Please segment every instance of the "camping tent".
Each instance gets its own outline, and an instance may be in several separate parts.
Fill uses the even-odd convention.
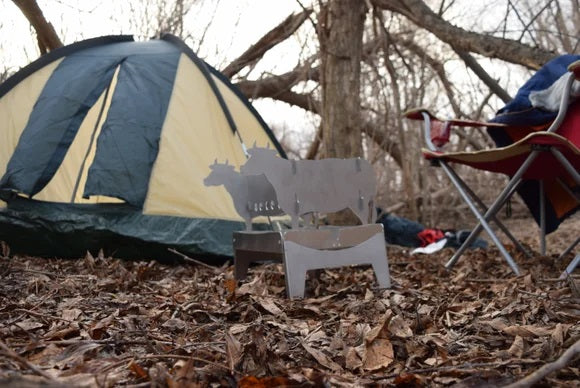
[[[0,85],[0,238],[15,251],[39,255],[80,256],[88,249],[110,248],[118,255],[140,256],[166,252],[169,246],[188,253],[231,255],[231,232],[244,227],[224,187],[205,187],[202,179],[210,173],[209,165],[216,159],[238,166],[245,162],[244,144],[273,144],[283,156],[283,151],[268,127],[244,96],[221,74],[195,55],[179,38],[168,35],[159,40],[136,42],[129,36],[107,36],[79,42],[53,51],[27,66]]]

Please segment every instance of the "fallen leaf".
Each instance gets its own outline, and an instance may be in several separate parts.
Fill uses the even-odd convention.
[[[283,387],[287,387],[296,386],[297,382],[290,379],[286,377],[261,377],[261,378],[253,376],[245,376],[240,379],[238,386],[240,388],[264,388]]]
[[[236,296],[237,280],[233,278],[228,278],[224,280],[224,287],[228,293],[227,300],[230,301],[234,300]]]
[[[243,355],[243,348],[241,344],[230,332],[225,332],[226,347],[226,351],[227,361],[229,369],[233,372],[237,364],[241,359]]]
[[[164,322],[162,326],[169,329],[174,330],[180,330],[178,331],[184,330],[187,326],[187,322],[184,321],[178,318],[171,318]]]
[[[436,365],[438,363],[438,359],[434,357],[431,357],[424,360],[423,363],[427,365],[432,366]]]
[[[142,379],[147,378],[148,378],[148,374],[147,373],[140,365],[136,363],[132,360],[129,364],[128,367],[137,377]]]
[[[539,336],[544,336],[552,334],[552,330],[544,327],[539,327],[531,325],[514,325],[503,328],[503,331],[508,334],[514,336],[528,337]]]
[[[524,352],[524,348],[525,346],[524,341],[522,337],[518,335],[516,335],[512,344],[508,350],[508,353],[515,357],[521,358]]]
[[[390,309],[382,317],[379,322],[376,326],[369,330],[364,334],[364,338],[366,343],[370,343],[374,341],[378,337],[385,337],[384,333],[381,333],[385,330],[385,326],[391,321],[392,314]],[[361,327],[358,324],[357,327]]]
[[[346,369],[353,371],[358,368],[362,367],[363,363],[362,360],[357,353],[357,351],[352,347],[348,347],[345,352],[345,365]]]
[[[335,372],[339,372],[343,369],[329,357],[321,351],[309,346],[306,343],[302,342],[301,343],[304,348],[310,355],[316,359],[318,363],[327,368]]]
[[[72,309],[66,309],[62,311],[61,316],[64,319],[70,321],[76,321],[78,317],[82,314],[82,310],[78,309],[79,308],[76,308]]]
[[[367,345],[366,352],[366,356],[364,361],[363,368],[368,371],[372,371],[384,368],[391,364],[394,359],[394,353],[392,343],[387,339],[380,338],[376,338],[370,345]]]
[[[58,346],[54,344],[50,344],[39,352],[35,354],[30,355],[27,359],[33,363],[46,366],[51,367],[55,366],[57,357],[63,352],[63,348]]]
[[[258,301],[263,308],[275,316],[279,316],[285,313],[276,305],[272,298],[259,298],[259,300]]]
[[[32,331],[45,326],[45,324],[32,320],[23,320],[25,321],[20,321],[16,322],[12,327],[11,325],[11,330],[15,330],[16,331],[19,329],[23,330],[27,332]]]
[[[557,345],[562,345],[564,341],[564,329],[562,324],[558,323],[553,331],[552,330],[551,336],[554,341]]]
[[[389,332],[394,336],[402,338],[408,338],[413,336],[413,332],[409,325],[400,315],[395,315],[390,321],[388,327]]]
[[[79,335],[80,331],[79,327],[75,324],[74,324],[67,327],[60,329],[52,331],[47,332],[42,338],[46,340],[63,339],[73,337]]]
[[[96,351],[104,346],[104,345],[92,342],[82,342],[70,345],[63,350],[55,359],[56,363],[54,364],[61,368],[69,368],[76,365],[83,363],[86,354],[92,351]]]
[[[403,388],[416,388],[423,387],[423,385],[422,381],[420,377],[414,374],[401,374],[395,378],[393,382],[396,387]]]
[[[103,339],[105,335],[109,326],[111,325],[114,320],[118,315],[119,310],[116,310],[115,312],[95,323],[89,328],[88,332],[92,339],[98,340]]]

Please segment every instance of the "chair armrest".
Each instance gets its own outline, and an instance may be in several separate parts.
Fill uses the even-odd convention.
[[[414,108],[403,113],[403,117],[413,120],[423,120],[425,124],[424,129],[425,140],[429,148],[433,151],[437,150],[449,141],[451,128],[454,126],[461,127],[474,127],[478,128],[483,127],[506,127],[506,124],[483,122],[471,120],[455,119],[450,119],[444,120],[438,118],[428,110],[424,108]]]
[[[572,63],[568,66],[568,70],[573,73],[576,80],[580,81],[580,60],[579,60]]]

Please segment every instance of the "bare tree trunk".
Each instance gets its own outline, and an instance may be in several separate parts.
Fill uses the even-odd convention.
[[[362,39],[366,7],[364,2],[359,0],[332,0],[324,6],[319,15],[318,34],[320,43],[322,94],[322,106],[323,150],[325,157],[337,157],[344,158],[362,155],[360,82],[362,51]]]
[[[366,7],[364,1],[356,0],[331,0],[326,4],[322,5],[319,13],[317,31],[319,40],[321,65],[320,71],[322,95],[321,117],[323,153],[323,157],[349,158],[348,157],[362,156],[360,79],[363,46],[362,42]],[[352,224],[356,222],[352,211],[328,215],[328,221],[332,224]]]
[[[36,31],[38,43],[41,55],[46,54],[47,52],[63,46],[63,44],[51,23],[46,20],[42,11],[35,0],[12,0],[17,5]]]

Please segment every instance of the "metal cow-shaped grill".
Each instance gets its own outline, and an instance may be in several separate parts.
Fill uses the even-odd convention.
[[[374,224],[374,198],[376,186],[374,173],[369,163],[362,159],[328,159],[312,161],[290,161],[277,156],[276,151],[255,146],[248,151],[250,157],[237,173],[232,165],[215,163],[210,166],[211,172],[204,180],[206,186],[224,185],[232,197],[235,208],[246,223],[246,230],[234,233],[233,239],[235,272],[236,279],[245,279],[250,262],[276,260],[284,263],[287,293],[290,298],[304,296],[306,274],[307,270],[353,265],[371,264],[381,288],[390,288],[389,270],[382,224]],[[312,214],[336,212],[349,207],[364,225],[342,227],[298,228],[299,217]],[[252,218],[259,216],[279,215],[285,213],[291,217],[292,229],[277,231],[252,231]]]
[[[298,227],[298,218],[303,215],[315,212],[324,213],[331,213],[350,208],[363,224],[375,222],[374,199],[376,188],[374,172],[371,165],[365,160],[360,158],[343,159],[303,160],[298,161],[279,158],[275,150],[254,147],[248,150],[250,157],[246,163],[241,167],[242,174],[249,176],[263,174],[273,186],[281,208],[292,218],[292,228]]]
[[[284,214],[278,205],[275,192],[272,186],[264,175],[254,175],[246,176],[241,174],[235,170],[234,166],[228,164],[228,162],[221,164],[216,161],[210,166],[211,172],[204,180],[205,186],[218,186],[223,185],[233,199],[235,209],[244,220],[246,225],[246,230],[252,230],[252,219],[258,216],[274,216]]]

